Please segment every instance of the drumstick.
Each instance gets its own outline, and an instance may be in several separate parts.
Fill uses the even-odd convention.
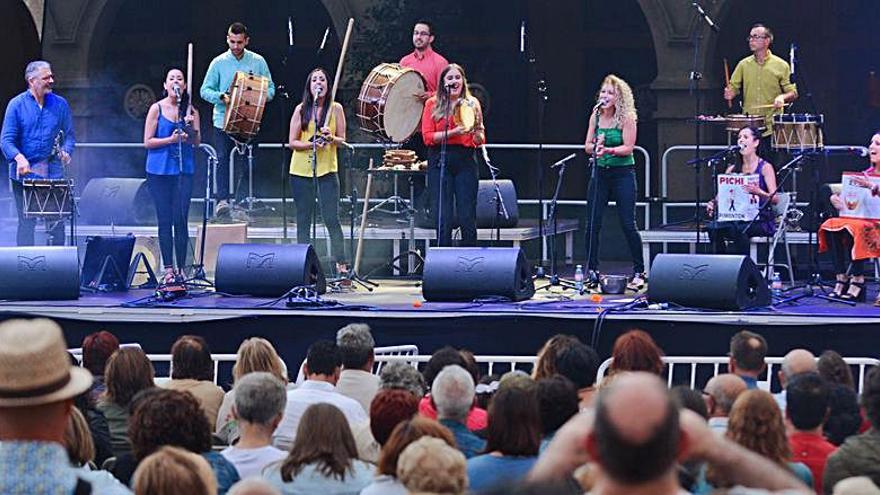
[[[193,53],[193,44],[191,41],[188,45],[187,62],[187,89],[190,95],[187,110],[187,116],[191,116],[193,107],[192,102],[192,75]]]
[[[360,264],[362,256],[362,252],[364,233],[366,228],[369,205],[369,201],[371,189],[372,174],[373,166],[373,159],[370,158],[366,185],[365,189],[363,209],[358,241],[356,251],[354,269],[354,273],[358,273],[360,268]]]
[[[725,84],[725,88],[730,87],[730,74],[728,61],[725,57],[723,60],[724,68]],[[727,100],[728,108],[732,110],[732,100]]]
[[[751,108],[755,109],[761,109],[774,108],[776,104],[764,104],[762,105],[756,105]],[[787,103],[783,104],[783,107],[789,106],[792,104],[790,103]]]
[[[331,107],[332,109],[332,103],[335,102],[335,98],[342,69],[354,23],[354,19],[350,17],[347,27],[339,60],[338,62],[330,97]],[[321,127],[325,127],[329,119],[329,114],[332,112],[328,112],[324,117],[324,121]]]

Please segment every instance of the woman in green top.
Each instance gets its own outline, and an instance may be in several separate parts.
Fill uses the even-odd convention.
[[[612,74],[605,77],[600,88],[597,105],[590,117],[585,143],[585,153],[594,155],[597,169],[588,189],[589,217],[587,228],[587,246],[588,268],[594,271],[598,269],[599,238],[604,210],[609,200],[616,200],[618,217],[632,258],[634,274],[627,288],[640,291],[645,285],[644,262],[641,249],[642,245],[635,218],[636,178],[633,154],[637,133],[637,115],[631,88],[624,80]]]

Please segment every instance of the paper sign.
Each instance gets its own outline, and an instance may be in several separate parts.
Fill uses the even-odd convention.
[[[747,184],[759,185],[759,174],[746,175],[738,174],[720,174],[717,178],[718,201],[715,209],[718,222],[733,221],[751,221],[758,215],[760,204],[760,198],[756,195],[749,194],[743,187]]]
[[[863,187],[856,184],[852,181],[857,177],[861,177],[866,179],[875,186],[880,185],[880,177],[866,176],[861,173],[848,172],[843,174],[842,179],[842,189],[840,197],[844,204],[844,209],[840,211],[840,216],[844,217],[870,219],[880,219],[880,196],[874,196],[870,188]]]

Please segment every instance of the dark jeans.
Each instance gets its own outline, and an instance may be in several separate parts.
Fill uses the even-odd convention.
[[[851,259],[851,252],[850,247],[854,242],[851,235],[845,230],[839,231],[826,231],[824,235],[828,236],[830,252],[836,275],[847,273],[852,276],[860,276],[865,275],[865,259],[855,260]]]
[[[717,254],[732,254],[749,255],[750,237],[768,236],[773,234],[768,232],[760,221],[752,222],[738,221],[718,222],[714,221],[705,226],[710,239],[714,246],[714,252]],[[728,243],[732,246],[728,249]]]
[[[427,183],[430,201],[431,214],[439,228],[438,246],[452,246],[453,204],[461,232],[461,246],[476,246],[477,240],[476,215],[476,206],[478,187],[478,179],[477,164],[474,158],[474,148],[451,145],[447,147],[445,170],[443,174],[442,197],[441,202],[441,182],[440,151],[439,147],[431,147],[429,151],[429,163],[427,173]]]
[[[35,242],[35,234],[36,218],[24,218],[24,193],[21,181],[10,180],[11,189],[15,202],[18,215],[17,237],[16,238],[18,246],[33,246]],[[48,241],[48,245],[63,246],[65,243],[65,222],[62,220],[53,222],[47,221],[47,228],[49,236]]]
[[[338,214],[339,195],[340,185],[337,173],[329,173],[317,178],[318,202],[322,219],[330,238],[331,256],[335,262],[343,262],[345,259],[343,235]],[[312,219],[314,213],[315,195],[312,177],[291,176],[290,180],[292,195],[296,208],[297,226],[297,242],[301,244],[310,244]]]
[[[591,213],[587,225],[587,235],[588,267],[592,270],[598,270],[599,236],[601,231],[604,211],[609,201],[615,200],[619,220],[630,252],[633,265],[634,273],[644,273],[644,262],[642,252],[642,244],[635,217],[636,179],[635,169],[631,165],[622,167],[598,167],[595,181],[590,182],[587,199]]]
[[[188,227],[188,217],[193,185],[193,176],[189,174],[173,175],[156,175],[147,173],[146,182],[155,203],[158,225],[158,234],[163,266],[167,268],[176,266],[181,269],[186,266],[189,240]],[[176,251],[176,265],[174,256]]]
[[[218,160],[216,179],[217,186],[213,196],[218,200],[228,200],[233,197],[229,187],[230,170],[229,169],[229,157],[231,150],[235,147],[235,143],[226,133],[219,129],[212,127],[214,135],[213,138],[213,145],[216,151]],[[240,186],[247,169],[246,149],[244,155],[236,153],[235,158],[235,174],[234,191],[236,199],[244,199],[245,191]]]

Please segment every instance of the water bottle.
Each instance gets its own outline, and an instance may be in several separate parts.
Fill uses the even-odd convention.
[[[781,297],[783,287],[779,272],[774,271],[772,276],[770,285],[771,293],[773,297]]]
[[[580,293],[584,293],[584,274],[582,265],[578,264],[576,267],[574,278],[575,282],[575,286],[576,290]]]

